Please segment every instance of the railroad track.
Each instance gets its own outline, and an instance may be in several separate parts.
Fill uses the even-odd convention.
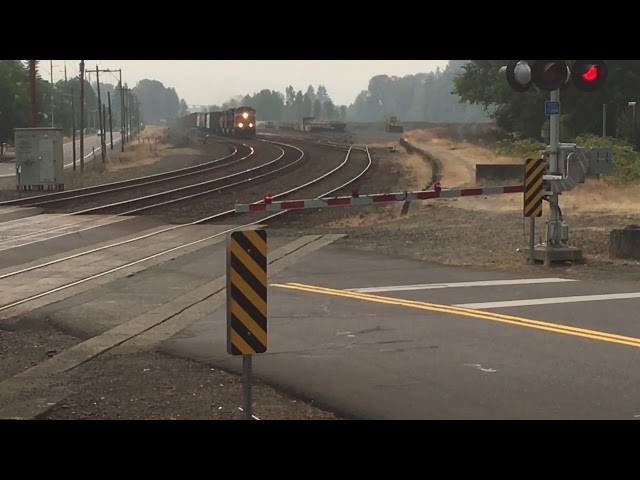
[[[215,234],[154,253],[133,261],[126,262],[122,264],[53,288],[44,287],[41,292],[0,305],[0,321],[14,316],[10,310],[38,299],[105,276],[152,259],[219,237],[235,230],[266,222],[287,213],[287,210],[274,213],[254,216],[240,225]],[[235,215],[235,207],[199,219],[189,223],[170,226],[154,232],[138,236],[130,239],[91,249],[72,255],[13,271],[0,275],[0,281],[30,272],[48,267],[98,252],[104,251],[189,226],[203,224],[229,217]],[[289,189],[271,195],[273,199],[284,198],[293,193],[300,191],[325,180],[344,168],[352,158],[354,151],[362,151],[366,156],[366,160],[361,168],[338,186],[318,194],[316,198],[323,197],[339,191],[363,176],[371,168],[372,161],[368,148],[350,148],[346,152],[344,159],[338,166],[312,180]],[[304,158],[304,151],[292,145],[278,144],[299,151],[299,159]],[[264,198],[252,202],[255,204],[264,202]]]
[[[154,310],[125,322],[57,354],[52,357],[0,382],[0,413],[3,418],[37,418],[68,395],[63,378],[58,376],[126,343],[151,347],[170,337],[184,326],[180,313],[186,312],[193,307],[197,309],[202,302],[210,298],[218,298],[224,289],[223,282],[213,281],[214,288],[203,297],[199,290],[176,299],[166,307],[161,307],[161,313]],[[79,293],[76,289],[89,290],[104,282],[104,277],[119,274],[119,278],[129,277],[139,264],[150,261],[185,248],[188,254],[190,247],[199,243],[211,242],[236,230],[260,224],[267,224],[270,220],[287,214],[287,211],[279,211],[248,220],[241,224],[202,238],[180,244],[110,268],[105,268],[93,274],[56,287],[49,287],[36,294],[17,299],[0,306],[0,326],[16,316],[38,307],[62,300],[61,294],[68,298]],[[344,188],[364,175],[372,165],[370,153],[366,147],[360,149],[348,147],[344,159],[339,165],[309,181],[272,195],[273,198],[282,198],[327,180],[352,163],[355,152],[361,151],[365,158],[348,176],[329,189],[325,187],[319,190],[318,197],[330,195]],[[208,222],[215,218],[234,215],[236,209],[229,209],[187,224],[173,226],[145,235],[90,250],[1,275],[0,281],[40,269],[129,243],[133,243],[149,237]],[[46,389],[46,403],[33,398],[33,390]],[[301,158],[305,153],[295,146],[285,145],[299,152]],[[50,383],[60,377],[58,385]],[[252,203],[261,203],[262,198]]]
[[[116,217],[130,216],[180,202],[188,201],[205,195],[209,195],[252,182],[268,178],[284,170],[291,169],[302,161],[304,156],[297,156],[281,166],[277,166],[285,159],[285,150],[273,143],[279,154],[267,162],[254,167],[194,184],[164,190],[151,194],[83,209],[63,214],[67,216],[94,215],[100,214],[109,216],[97,219],[91,218],[73,224],[79,227],[74,233],[80,232],[99,227]],[[109,188],[98,187],[98,191],[79,189],[75,190],[73,195],[64,196],[60,198],[56,195],[43,195],[35,202],[22,206],[35,206],[44,207],[66,201],[82,199],[88,197],[125,190],[137,189],[142,185],[154,184],[213,171],[221,167],[218,163],[238,154],[238,149],[233,146],[234,150],[231,154],[199,166],[188,168],[186,174],[183,169],[161,174],[160,180],[157,175],[133,179],[109,184]],[[9,237],[13,248],[35,243],[27,239],[57,232],[68,233],[68,225],[62,225],[39,230],[35,232]],[[249,153],[235,160],[234,163],[244,160],[254,154],[255,150],[247,146]],[[15,245],[18,240],[24,240],[23,244]],[[228,167],[229,163],[221,166]]]
[[[182,178],[197,174],[215,170],[229,165],[222,163],[239,154],[238,147],[228,142],[223,142],[231,147],[231,153],[208,162],[197,165],[156,174],[81,188],[11,200],[1,201],[0,206],[18,206],[31,207],[52,205],[65,200],[87,198],[101,194],[123,191],[137,187],[158,184],[178,178]]]
[[[243,155],[234,145],[234,153],[221,158],[195,167],[189,167],[189,171],[183,172],[182,170],[167,172],[160,174],[161,178],[141,177],[121,182],[63,192],[59,195],[43,195],[35,199],[24,199],[25,203],[19,206],[42,208],[46,213],[66,210],[67,215],[75,215],[105,213],[102,209],[108,210],[117,207],[126,207],[143,201],[160,199],[167,195],[188,195],[201,187],[205,188],[218,182],[229,179],[251,174],[269,167],[274,164],[273,160],[261,163],[256,166],[229,174],[210,178],[211,173],[216,173],[221,169],[234,169],[239,162],[245,162],[254,157],[255,151],[252,147],[242,144]],[[87,208],[86,204],[93,201],[94,206]],[[209,178],[203,181],[197,181],[200,177]],[[281,152],[276,160],[280,160]],[[231,157],[233,162],[227,163]],[[119,201],[111,201],[117,197]],[[126,214],[126,212],[112,212]]]

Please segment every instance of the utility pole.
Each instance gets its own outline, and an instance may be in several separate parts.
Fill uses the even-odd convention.
[[[109,118],[109,123],[110,143],[110,149],[113,150],[113,141],[112,120],[112,112],[111,105],[110,92],[108,92],[108,98]]]
[[[64,68],[65,80],[65,84],[67,84],[67,74],[66,63],[66,59],[65,61]]]
[[[128,117],[129,101],[129,97],[128,88],[124,88],[125,92],[124,103],[125,101],[124,110],[124,122],[125,128],[124,126],[125,136],[127,143],[129,140],[129,132]]]
[[[102,121],[102,106],[100,90],[99,75],[99,70],[96,64],[96,81],[97,89],[98,103],[97,114],[99,118],[99,129],[101,133],[100,140],[101,150],[101,154],[102,162],[105,163],[105,152],[103,147],[103,143],[102,139],[104,138],[104,127]]]
[[[132,92],[131,94],[130,116],[130,118],[131,132],[133,137],[135,138],[136,134],[135,123],[135,101],[136,99]]]
[[[124,152],[124,146],[125,142],[124,133],[124,93],[122,79],[122,71],[120,68],[119,73],[119,78],[120,96],[121,130],[121,152]]]
[[[131,139],[131,133],[133,133],[135,137],[135,133],[133,130],[133,106],[134,96],[131,92],[130,94],[129,109],[129,128],[130,133],[129,135]]]
[[[53,64],[51,59],[50,62],[50,68],[51,88],[50,100],[51,102],[51,126],[54,127],[54,117],[53,88]]]
[[[76,137],[75,116],[74,95],[74,91],[72,87],[71,91],[71,95],[72,123],[72,142],[73,170],[76,171],[76,143],[75,145]]]
[[[106,107],[103,103],[102,107],[102,111],[101,116],[102,123],[105,127],[102,132],[101,143],[103,155],[102,156],[103,160],[103,164],[105,162],[106,152],[106,130],[105,132],[106,126]]]
[[[80,159],[81,171],[84,172],[84,60],[81,60],[80,67]]]
[[[136,97],[136,121],[137,131],[138,135],[140,132],[140,123],[141,125],[140,116],[140,106],[138,101]]]
[[[35,128],[37,125],[37,118],[36,95],[36,82],[37,78],[36,74],[37,60],[29,60],[30,74],[31,100],[31,127]]]
[[[106,130],[106,117],[100,113],[102,104],[100,98],[100,93],[98,76],[99,72],[108,72],[112,73],[117,72],[119,73],[119,85],[121,100],[121,151],[124,152],[124,145],[125,141],[124,130],[124,103],[122,79],[122,69],[113,70],[109,69],[100,69],[96,65],[96,81],[98,90],[99,104],[97,113],[101,120],[101,129],[102,131]],[[111,149],[113,149],[112,126],[112,113],[110,104],[109,102],[110,134],[111,132]],[[101,148],[106,152],[106,137],[103,137],[101,141]],[[108,92],[109,100],[110,103],[110,91]],[[103,159],[106,154],[107,153],[103,153]],[[87,73],[94,73],[92,71]]]

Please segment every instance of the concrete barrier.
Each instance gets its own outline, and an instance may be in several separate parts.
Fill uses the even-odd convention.
[[[640,225],[629,225],[622,229],[615,229],[610,232],[610,237],[609,250],[610,258],[640,260]]]

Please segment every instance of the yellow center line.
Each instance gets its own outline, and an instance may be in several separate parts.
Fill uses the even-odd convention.
[[[368,294],[346,291],[296,283],[288,283],[286,284],[270,284],[276,287],[344,297],[385,304],[402,306],[419,309],[489,320],[570,335],[588,338],[603,341],[640,347],[640,339],[626,336],[552,323],[512,316],[460,307],[422,302]]]

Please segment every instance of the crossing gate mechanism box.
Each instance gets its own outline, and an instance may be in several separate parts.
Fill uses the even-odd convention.
[[[19,190],[64,190],[64,168],[63,135],[61,128],[15,128],[15,159],[17,186]]]

